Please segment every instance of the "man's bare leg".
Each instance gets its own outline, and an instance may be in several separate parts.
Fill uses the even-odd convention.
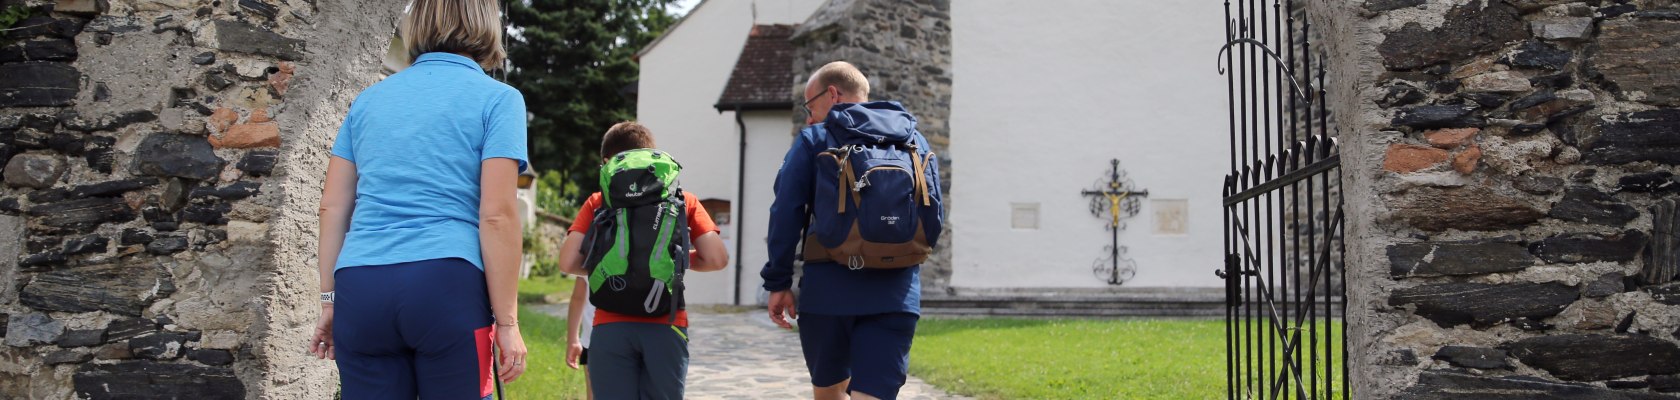
[[[837,384],[826,387],[814,387],[814,396],[815,400],[849,400],[847,389],[849,385],[849,378]]]

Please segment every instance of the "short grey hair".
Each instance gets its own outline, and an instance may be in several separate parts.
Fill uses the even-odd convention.
[[[815,84],[821,87],[833,86],[843,94],[850,94],[855,95],[860,99],[868,100],[870,88],[868,80],[860,70],[850,63],[843,61],[834,61],[821,67],[811,75],[808,85]]]

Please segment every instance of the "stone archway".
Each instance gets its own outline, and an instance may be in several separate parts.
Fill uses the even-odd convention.
[[[1639,0],[1620,2],[1485,0],[1442,2],[1369,0],[1364,2],[1308,1],[1330,57],[1331,105],[1342,140],[1343,176],[1347,202],[1348,319],[1353,393],[1356,398],[1438,398],[1521,393],[1552,398],[1657,398],[1680,389],[1676,287],[1675,172],[1680,172],[1680,112],[1674,89],[1680,57],[1674,42],[1680,31],[1673,2]]]
[[[14,42],[0,50],[0,159],[6,165],[0,201],[0,317],[6,321],[0,356],[0,398],[105,398],[118,395],[199,398],[330,398],[334,392],[332,367],[303,352],[317,312],[314,238],[316,205],[328,149],[346,108],[360,90],[381,78],[382,59],[404,1],[348,2],[294,0],[66,1],[40,5],[5,38]]]

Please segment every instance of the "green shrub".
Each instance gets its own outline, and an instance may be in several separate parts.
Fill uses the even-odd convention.
[[[17,24],[31,17],[34,13],[34,9],[20,5],[13,5],[0,10],[0,32],[5,32],[14,28],[18,28]],[[0,45],[10,45],[15,40],[0,37]]]
[[[0,30],[14,28],[20,22],[30,17],[34,11],[30,8],[19,5],[13,5],[0,11]]]
[[[542,173],[536,183],[536,201],[538,209],[549,213],[566,217],[571,217],[575,215],[582,202],[592,191],[584,191],[580,185],[559,172],[550,170]]]
[[[523,235],[523,241],[525,253],[533,255],[534,261],[530,274],[533,277],[541,277],[550,276],[558,274],[558,266],[556,258],[535,230],[527,230]]]
[[[545,277],[558,275],[559,273],[557,260],[553,257],[538,256],[533,265],[530,275],[534,277]]]

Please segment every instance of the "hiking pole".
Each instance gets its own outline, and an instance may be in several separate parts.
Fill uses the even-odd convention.
[[[495,389],[495,400],[505,400],[502,383],[500,380],[499,373],[498,363],[494,362],[491,363],[493,382]],[[498,344],[492,354],[493,360],[499,360],[500,347]]]

